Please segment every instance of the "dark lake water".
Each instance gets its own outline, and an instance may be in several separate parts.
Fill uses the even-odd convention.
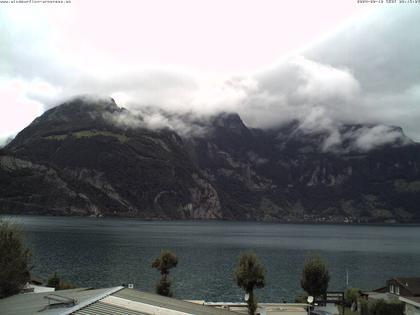
[[[367,290],[383,286],[386,280],[395,276],[420,276],[420,226],[377,226],[272,224],[243,222],[183,221],[143,221],[131,219],[105,219],[62,217],[18,216],[12,218],[23,225],[27,242],[33,253],[33,273],[45,279],[56,270],[64,279],[79,286],[108,287],[130,282],[139,290],[152,291],[159,276],[158,272],[151,268],[151,262],[159,253],[161,249],[169,249],[175,252],[180,260],[178,266],[172,273],[175,297],[216,301],[241,301],[244,293],[234,284],[233,273],[239,253],[246,250],[253,250],[259,255],[267,270],[267,283],[265,288],[256,291],[260,301],[291,301],[302,292],[300,288],[300,276],[305,258],[312,252],[318,252],[328,263],[331,276],[330,290],[343,290],[346,286],[346,269],[349,275],[349,286]]]

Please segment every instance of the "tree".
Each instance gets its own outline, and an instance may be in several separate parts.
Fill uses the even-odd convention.
[[[178,259],[176,255],[170,251],[166,250],[163,250],[158,257],[154,260],[152,264],[152,268],[155,268],[160,271],[161,277],[159,281],[156,286],[156,291],[159,295],[168,296],[172,296],[172,293],[170,289],[171,285],[171,281],[168,278],[169,273],[170,269],[176,267],[178,263]]]
[[[266,272],[264,267],[255,253],[251,252],[245,252],[240,255],[239,259],[238,264],[235,271],[235,278],[238,286],[243,288],[248,298],[247,301],[248,311],[249,315],[254,315],[257,308],[257,301],[254,295],[254,288],[260,288],[264,287],[265,283],[265,278]]]
[[[317,297],[325,296],[328,288],[330,277],[326,264],[322,258],[318,255],[313,255],[306,259],[301,278],[301,286],[310,296]]]
[[[20,292],[23,287],[30,279],[30,261],[31,255],[29,249],[25,247],[22,236],[22,233],[19,226],[7,220],[0,219],[0,298],[6,297]]]

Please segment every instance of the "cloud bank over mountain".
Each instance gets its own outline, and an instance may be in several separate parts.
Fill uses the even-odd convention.
[[[270,128],[295,120],[299,120],[301,130],[308,132],[327,132],[329,136],[324,144],[325,151],[343,141],[342,126],[347,123],[380,124],[376,129],[372,128],[357,137],[360,148],[367,150],[387,140],[392,141],[399,136],[394,129],[383,125],[400,125],[413,140],[420,141],[420,103],[420,80],[418,76],[420,61],[420,37],[415,33],[420,26],[420,11],[412,8],[399,6],[380,9],[365,17],[350,24],[297,54],[284,58],[273,66],[247,74],[206,77],[192,72],[177,69],[133,67],[129,70],[116,67],[110,72],[89,73],[74,66],[70,60],[63,59],[55,48],[47,39],[56,36],[46,25],[35,23],[31,34],[22,30],[13,34],[0,29],[0,37],[10,44],[0,51],[0,67],[3,73],[0,77],[0,95],[3,101],[1,123],[5,125],[15,110],[27,116],[23,121],[27,124],[44,110],[56,105],[70,97],[81,94],[108,95],[114,98],[118,105],[126,107],[136,115],[142,115],[144,124],[151,128],[169,127],[182,133],[199,132],[199,128],[187,124],[176,115],[191,115],[199,119],[224,111],[239,113],[248,126],[263,128]],[[9,138],[13,125],[0,130],[0,141]],[[18,25],[8,14],[1,14],[0,20],[6,23]],[[121,116],[113,119],[129,126],[133,118]],[[19,43],[31,42],[31,51]],[[173,114],[170,118],[162,112]]]

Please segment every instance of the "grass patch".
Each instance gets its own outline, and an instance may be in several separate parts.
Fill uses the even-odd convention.
[[[56,140],[60,141],[66,139],[67,137],[67,135],[53,135],[45,137],[45,139],[52,140]]]
[[[73,133],[73,136],[79,139],[82,138],[99,136],[112,137],[116,138],[117,139],[121,142],[127,142],[129,138],[128,137],[124,135],[111,132],[107,131],[98,131],[87,130],[83,131],[80,131]]]
[[[129,139],[130,138],[124,135],[111,132],[107,131],[85,130],[82,131],[78,131],[71,134],[74,137],[78,139],[99,136],[112,137],[118,139],[120,142],[124,143],[128,141]],[[63,135],[53,135],[45,137],[45,139],[52,140],[58,140],[60,141],[65,139],[69,136],[65,134],[61,134]]]

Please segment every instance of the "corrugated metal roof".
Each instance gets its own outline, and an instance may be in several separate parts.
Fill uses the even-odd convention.
[[[237,315],[237,313],[222,309],[198,304],[172,298],[165,297],[158,295],[139,291],[132,289],[123,289],[114,293],[108,297],[75,312],[74,315],[104,315],[115,314],[120,315],[124,314],[131,315],[142,315],[154,313],[165,314],[178,314],[182,313],[186,314],[207,315]]]
[[[46,292],[42,293],[35,293],[19,294],[0,300],[0,315],[29,315],[33,314],[40,315],[53,315],[62,314],[71,309],[73,305],[69,306],[64,306],[47,309],[48,301],[45,297],[52,293],[50,292]],[[78,301],[77,305],[80,305],[85,302],[90,300],[95,301],[95,298],[103,297],[103,295],[110,291],[110,288],[102,289],[96,289],[92,290],[84,288],[78,288],[80,289],[75,289],[55,291],[54,294],[65,297],[75,299]]]
[[[165,297],[160,295],[143,292],[131,289],[123,289],[111,295],[113,296],[129,300],[156,306],[159,307],[177,311],[186,313],[191,314],[214,315],[228,315],[237,314],[232,312],[218,308],[207,306],[201,305],[172,298]]]
[[[132,289],[125,289],[121,287],[113,287],[115,288],[95,289],[76,289],[56,291],[55,294],[61,297],[78,300],[75,305],[61,305],[54,308],[48,308],[49,299],[44,298],[51,293],[38,293],[20,294],[0,300],[0,315],[63,315],[67,314],[86,315],[136,315],[159,314],[184,315],[185,314],[208,315],[233,315],[238,313],[214,307],[206,306],[171,298],[161,296]]]
[[[137,311],[129,310],[125,308],[112,305],[105,303],[99,301],[99,302],[93,304],[74,313],[74,314],[81,315],[136,315],[146,315],[145,313],[141,313]]]

